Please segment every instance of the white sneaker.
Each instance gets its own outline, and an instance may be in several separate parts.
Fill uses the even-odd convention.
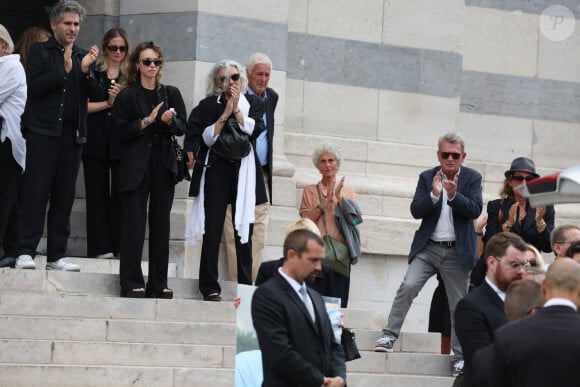
[[[80,270],[80,266],[73,263],[69,261],[69,259],[65,257],[66,258],[61,258],[54,262],[47,262],[46,266],[46,270],[53,270],[66,271],[79,272]]]
[[[35,262],[31,256],[29,255],[21,255],[16,259],[15,268],[22,269],[30,269],[34,270],[36,267]]]

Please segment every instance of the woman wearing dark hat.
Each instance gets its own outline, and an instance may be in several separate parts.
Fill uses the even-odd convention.
[[[483,239],[484,245],[495,234],[504,231],[512,232],[522,237],[524,241],[545,252],[551,252],[550,236],[554,226],[555,211],[553,206],[531,208],[527,198],[523,197],[519,191],[515,188],[540,176],[536,173],[534,160],[524,157],[518,157],[512,161],[510,169],[504,172],[505,178],[499,199],[489,201],[487,208],[488,219]],[[481,258],[473,272],[471,278],[472,285],[478,285],[485,275],[485,260],[482,267]]]

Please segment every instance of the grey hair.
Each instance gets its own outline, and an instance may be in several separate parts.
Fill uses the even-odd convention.
[[[0,25],[0,39],[6,42],[7,46],[5,50],[4,50],[6,54],[12,54],[14,50],[14,44],[7,29],[1,24]]]
[[[258,52],[256,53],[255,53],[250,56],[246,65],[246,69],[248,73],[251,73],[253,69],[256,64],[264,64],[269,66],[271,71],[273,66],[271,61],[269,57],[265,54]]]
[[[76,13],[79,17],[79,22],[83,23],[82,22],[86,14],[85,8],[83,7],[77,2],[73,0],[59,0],[51,9],[49,14],[50,22],[54,24],[58,24],[62,19],[65,13]]]
[[[460,143],[461,147],[461,152],[464,153],[465,151],[465,147],[463,138],[457,133],[448,133],[439,138],[438,143],[438,148],[439,152],[441,150],[441,146],[443,142],[448,142],[452,144]]]
[[[243,67],[238,62],[228,59],[224,59],[214,65],[208,76],[207,83],[206,93],[206,97],[219,95],[226,90],[229,82],[229,78],[230,68],[232,66],[236,68],[240,74],[240,79],[241,83],[240,92],[241,94],[245,94],[247,87],[248,82],[246,74]],[[219,74],[221,69],[225,69],[225,76],[227,77],[222,89],[218,85],[218,80]]]
[[[341,149],[336,146],[334,146],[328,143],[323,143],[314,150],[312,157],[312,161],[315,167],[318,167],[318,163],[321,156],[325,153],[330,153],[334,155],[337,163],[337,167],[340,167],[341,159]]]

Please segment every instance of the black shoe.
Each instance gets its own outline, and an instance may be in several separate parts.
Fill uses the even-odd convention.
[[[5,257],[1,259],[0,260],[0,268],[9,267],[14,268],[16,262],[16,258],[14,257]]]
[[[211,301],[218,302],[222,300],[221,295],[220,297],[219,293],[212,293],[204,297],[204,301]]]
[[[168,299],[172,299],[173,297],[173,290],[168,288],[165,288],[160,292],[153,291],[148,289],[145,296],[148,298]]]
[[[139,289],[132,289],[126,290],[122,289],[121,292],[120,296],[126,298],[145,298],[145,290],[141,288],[142,289],[137,288]]]

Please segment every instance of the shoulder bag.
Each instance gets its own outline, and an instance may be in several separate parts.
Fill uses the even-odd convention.
[[[233,118],[229,118],[224,124],[224,126],[216,142],[212,147],[212,150],[217,157],[224,160],[231,161],[240,160],[249,154],[251,150],[251,146],[249,136],[241,130],[237,121]]]
[[[350,274],[350,263],[351,259],[348,247],[347,245],[335,239],[328,235],[326,223],[326,215],[324,210],[322,214],[325,231],[323,238],[325,246],[325,255],[324,262],[331,266],[334,271],[348,278]],[[318,184],[316,185],[320,204],[323,202]]]

